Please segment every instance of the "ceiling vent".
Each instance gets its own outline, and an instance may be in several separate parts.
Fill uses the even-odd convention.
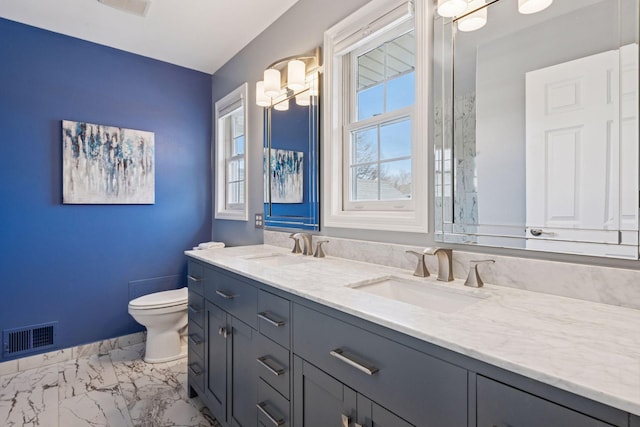
[[[98,0],[98,2],[122,11],[139,16],[145,17],[147,13],[150,6],[151,2],[150,0]]]

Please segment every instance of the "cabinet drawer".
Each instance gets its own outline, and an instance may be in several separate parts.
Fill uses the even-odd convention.
[[[477,380],[477,427],[484,427],[504,426],[535,427],[542,426],[549,427],[564,427],[569,426],[592,427],[611,427],[611,425],[530,394],[487,378],[478,375]]]
[[[467,371],[463,369],[342,321],[294,303],[293,310],[293,352],[318,367],[355,390],[362,390],[368,397],[394,412],[400,414],[413,424],[443,427],[457,427],[467,425]]]
[[[259,425],[263,425],[267,427],[274,427],[278,426],[287,427],[291,427],[289,412],[289,402],[260,378],[258,381],[258,398],[257,409]]]
[[[204,357],[204,340],[205,342],[204,332],[203,328],[194,322],[190,322],[188,328],[188,349],[189,353],[194,352],[202,358]]]
[[[203,291],[204,287],[204,267],[196,262],[190,260],[188,263],[188,268],[187,281],[189,290],[196,292],[201,295],[204,295]]]
[[[205,365],[201,356],[189,350],[188,359],[188,381],[190,386],[193,387],[201,395],[204,391],[204,369]]]
[[[258,328],[260,332],[286,348],[290,348],[290,302],[286,299],[272,294],[260,289],[258,297]]]
[[[205,269],[205,278],[206,282],[205,291],[205,295],[206,299],[212,302],[235,317],[251,326],[252,328],[257,329],[257,289],[249,284],[241,280],[236,277],[213,268]]]
[[[204,297],[189,289],[188,292],[188,298],[189,302],[188,307],[189,323],[196,322],[198,326],[203,327],[204,325]]]
[[[274,388],[288,400],[290,397],[290,352],[276,343],[261,335],[258,338],[258,358],[256,361],[257,367],[257,371],[260,377]]]

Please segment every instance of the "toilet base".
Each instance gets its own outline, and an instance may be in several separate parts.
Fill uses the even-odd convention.
[[[159,363],[168,362],[176,360],[187,357],[188,353],[186,349],[179,354],[175,355],[161,358],[150,358],[145,355],[144,359],[143,357],[144,362],[153,364],[155,363]]]
[[[174,361],[186,357],[188,348],[186,341],[181,335],[180,331],[165,331],[159,332],[147,329],[147,339],[145,349],[145,355],[143,359],[146,363],[160,363]]]

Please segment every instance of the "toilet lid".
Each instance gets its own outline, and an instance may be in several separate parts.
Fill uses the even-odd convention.
[[[180,289],[158,292],[145,295],[134,299],[129,302],[129,306],[135,308],[140,308],[145,309],[163,307],[169,307],[187,303],[188,297],[188,291],[186,287]]]

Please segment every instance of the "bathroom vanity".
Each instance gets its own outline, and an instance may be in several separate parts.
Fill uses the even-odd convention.
[[[235,426],[357,427],[452,426],[638,426],[640,410],[640,341],[632,326],[640,323],[639,311],[490,285],[480,289],[465,288],[459,280],[443,284],[432,277],[415,279],[409,271],[337,258],[318,259],[289,253],[285,248],[261,245],[188,252],[189,310],[189,385],[191,396],[199,395],[222,425]],[[430,308],[366,291],[372,286],[390,282],[424,285],[427,297],[440,302]]]

